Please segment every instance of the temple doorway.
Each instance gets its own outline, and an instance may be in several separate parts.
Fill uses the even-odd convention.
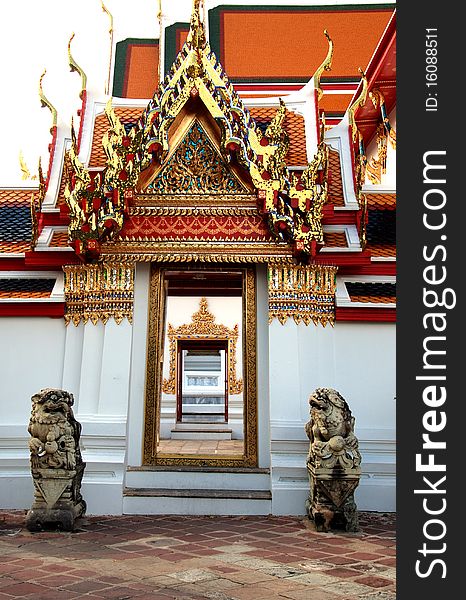
[[[154,266],[152,270],[149,345],[147,372],[148,380],[146,400],[145,447],[145,462],[149,464],[195,463],[210,464],[220,460],[223,464],[240,465],[257,461],[256,364],[246,352],[255,352],[255,275],[252,269],[236,268],[162,268]]]

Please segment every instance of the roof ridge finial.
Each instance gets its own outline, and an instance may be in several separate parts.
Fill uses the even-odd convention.
[[[190,30],[187,39],[187,43],[191,45],[194,48],[201,49],[205,48],[207,39],[206,38],[206,34],[204,22],[201,16],[201,2],[204,6],[204,0],[193,0],[193,5],[190,24]]]

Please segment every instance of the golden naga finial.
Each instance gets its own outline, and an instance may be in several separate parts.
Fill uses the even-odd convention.
[[[44,69],[39,81],[39,96],[41,103],[41,107],[47,107],[51,111],[52,117],[52,127],[50,128],[50,132],[53,133],[53,129],[57,124],[57,111],[55,108],[46,97],[43,92],[42,85],[42,81],[46,73],[46,69]]]
[[[199,49],[203,49],[206,45],[206,35],[205,30],[204,23],[201,17],[201,12],[200,8],[202,0],[193,0],[193,5],[191,18],[190,25],[190,30],[187,39],[187,43],[193,47]]]
[[[111,75],[111,68],[113,52],[113,16],[106,7],[103,2],[103,0],[101,0],[101,6],[103,11],[108,15],[110,23],[109,29],[110,43],[109,63],[108,74],[106,83],[105,88],[105,94],[109,94],[109,90]]]
[[[353,142],[357,142],[358,132],[357,126],[355,120],[355,113],[357,108],[364,106],[367,98],[368,84],[366,76],[363,70],[359,67],[359,71],[361,75],[362,81],[362,89],[360,94],[349,108],[348,110],[349,118],[349,122],[352,132],[352,136]]]
[[[314,81],[314,86],[317,91],[318,95],[318,100],[319,102],[323,95],[323,90],[321,89],[320,84],[321,77],[324,71],[330,71],[331,69],[332,57],[333,59],[334,44],[325,28],[324,34],[327,39],[329,45],[327,55],[322,63],[318,68],[315,73],[313,77]]]
[[[81,91],[79,97],[82,99],[85,88],[86,90],[87,77],[85,73],[82,68],[78,65],[74,59],[71,54],[71,43],[76,33],[73,32],[68,43],[68,61],[71,72],[76,72],[80,75],[81,79]]]
[[[31,174],[29,168],[28,168],[23,155],[22,150],[20,150],[19,155],[19,159],[20,167],[22,174],[21,180],[27,180],[31,178]]]

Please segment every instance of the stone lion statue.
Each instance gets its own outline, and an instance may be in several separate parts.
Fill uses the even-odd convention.
[[[358,531],[357,511],[353,493],[359,482],[361,458],[358,446],[358,441],[354,433],[355,420],[347,403],[337,390],[330,388],[318,388],[309,396],[310,420],[304,427],[310,442],[309,453],[307,459],[307,467],[310,483],[310,493],[306,505],[308,516],[314,521],[318,531],[328,531],[330,527],[342,527],[347,531]]]
[[[81,432],[81,426],[74,417],[72,409],[74,402],[73,395],[65,391],[47,388],[32,396],[32,408],[28,431],[32,437],[28,440],[31,454],[31,467],[36,468],[58,468],[73,470],[82,460],[79,445],[79,440]]]
[[[318,388],[309,396],[310,414],[310,420],[305,427],[306,433],[311,442],[309,456],[315,463],[316,467],[333,467],[337,465],[344,468],[358,467],[361,462],[361,456],[358,449],[358,441],[354,433],[355,420],[347,403],[337,390],[330,388]]]
[[[86,504],[82,497],[80,490],[85,467],[79,445],[81,430],[81,424],[75,419],[72,408],[74,401],[73,395],[65,390],[46,388],[31,397],[32,407],[28,430],[31,436],[29,444],[31,463],[31,471],[34,487],[34,502],[26,517],[26,527],[32,531],[39,531],[44,528],[54,527],[69,531],[73,530],[76,519],[85,513]]]

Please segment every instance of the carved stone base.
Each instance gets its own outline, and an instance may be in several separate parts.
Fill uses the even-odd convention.
[[[314,470],[308,466],[310,485],[310,494],[305,506],[309,518],[314,521],[317,531],[327,532],[331,529],[342,529],[348,532],[355,532],[359,531],[357,507],[354,501],[354,491],[359,483],[360,475],[360,469],[343,470],[325,469]]]
[[[55,469],[37,469],[33,475],[34,489],[34,502],[26,517],[26,526],[29,531],[40,531],[46,529],[59,529],[65,531],[73,531],[76,519],[85,514],[86,504],[80,493],[81,482],[84,473],[85,463],[81,463],[75,470]]]
[[[35,532],[52,529],[57,529],[63,531],[73,531],[75,528],[75,520],[84,515],[86,508],[85,501],[65,507],[49,509],[45,508],[32,509],[27,513],[26,520],[26,526],[29,531]]]

